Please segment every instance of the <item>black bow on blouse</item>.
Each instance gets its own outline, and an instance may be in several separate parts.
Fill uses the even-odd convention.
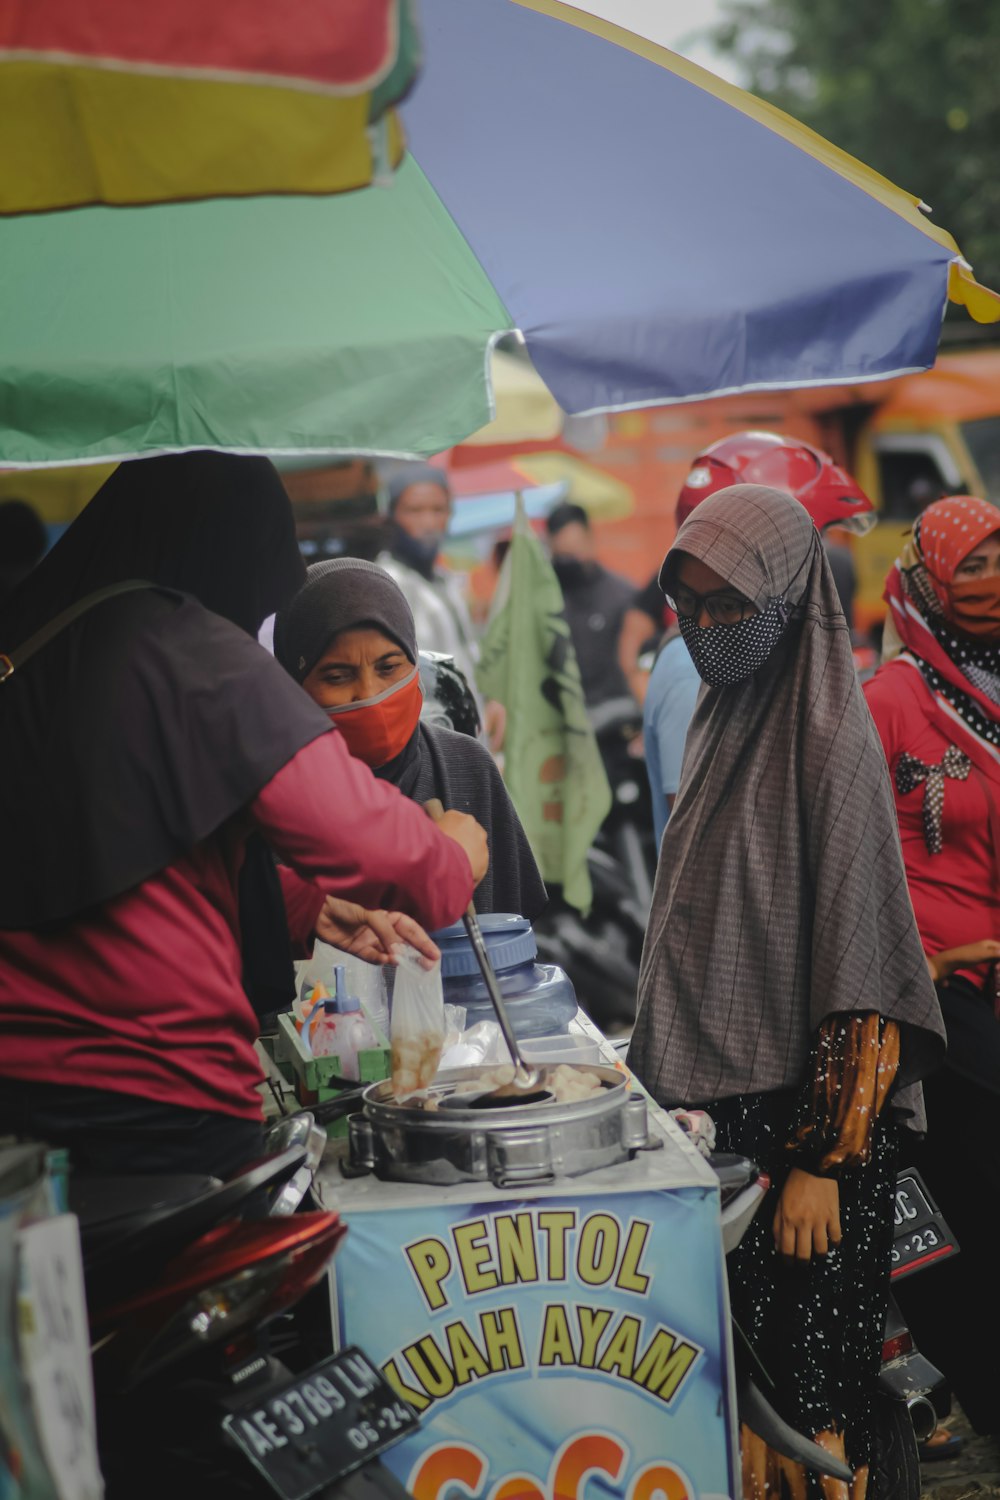
[[[929,765],[905,752],[900,758],[895,773],[896,786],[900,795],[906,795],[922,783],[926,783],[923,804],[923,823],[926,846],[931,855],[941,853],[943,845],[942,824],[945,778],[967,780],[971,769],[970,759],[952,745],[947,749],[938,765]]]

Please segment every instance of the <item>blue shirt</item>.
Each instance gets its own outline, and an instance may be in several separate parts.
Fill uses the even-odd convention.
[[[677,795],[687,729],[694,711],[701,681],[683,639],[678,636],[666,644],[658,656],[650,677],[644,706],[643,725],[645,756],[651,791],[655,834],[658,849],[669,815],[667,797]]]

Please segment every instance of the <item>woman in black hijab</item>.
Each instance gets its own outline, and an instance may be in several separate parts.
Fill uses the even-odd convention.
[[[308,569],[307,583],[275,621],[274,646],[277,659],[341,730],[353,755],[365,761],[379,779],[390,782],[418,804],[437,797],[445,807],[471,813],[488,833],[491,866],[475,892],[475,903],[481,912],[512,912],[534,920],[546,906],[547,895],[524,832],[498,770],[486,748],[471,737],[420,720],[422,702],[413,614],[402,590],[384,568],[366,561],[344,558],[318,563]]]
[[[228,1171],[257,1152],[261,1132],[255,1018],[244,994],[237,890],[248,840],[261,833],[287,863],[330,895],[399,907],[433,926],[457,918],[485,864],[482,832],[456,816],[445,836],[353,762],[327,720],[291,683],[253,637],[263,618],[286,602],[303,577],[290,505],[272,466],[263,460],[193,452],[122,465],[0,614],[0,694],[2,860],[0,864],[0,1129],[35,1134],[70,1148],[78,1165],[95,1170]],[[311,790],[320,769],[336,792],[317,808]],[[144,581],[102,597],[99,592],[130,580]],[[57,618],[87,600],[90,605],[71,619]]]

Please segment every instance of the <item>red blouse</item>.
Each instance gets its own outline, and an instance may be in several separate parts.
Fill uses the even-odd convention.
[[[329,733],[309,743],[262,789],[246,813],[142,884],[56,932],[0,931],[0,1090],[5,1077],[103,1088],[196,1109],[259,1119],[261,1072],[254,1052],[257,1020],[242,990],[237,881],[246,836],[256,827],[308,885],[308,895],[291,916],[303,937],[325,893],[406,911],[431,929],[457,920],[473,895],[470,862],[458,844],[441,834],[420,809],[350,756],[339,733]]]
[[[996,805],[1000,808],[1000,763],[978,755],[966,781],[945,777],[942,822],[943,848],[937,855],[928,852],[923,825],[924,782],[902,795],[896,783],[896,767],[904,752],[927,764],[938,765],[950,745],[968,753],[968,738],[957,725],[953,731],[936,707],[917,668],[902,659],[886,664],[863,688],[882,742],[891,774],[908,885],[924,949],[930,954],[1000,935],[1000,891],[990,826],[990,808],[983,780],[988,777]],[[985,982],[984,972],[960,971],[981,988]]]

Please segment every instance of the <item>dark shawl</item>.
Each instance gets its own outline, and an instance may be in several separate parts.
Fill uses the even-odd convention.
[[[771,598],[785,597],[794,620],[763,668],[742,685],[702,689],[686,742],[680,790],[664,836],[640,975],[638,1016],[629,1061],[657,1098],[673,1105],[800,1085],[816,1028],[831,1014],[876,1011],[902,1025],[901,1087],[912,1084],[932,1068],[943,1053],[943,1025],[910,905],[885,757],[856,678],[848,629],[818,533],[805,510],[788,495],[758,486],[733,486],[705,500],[680,529],[673,549],[700,559],[763,609]],[[899,1103],[919,1113],[919,1095],[903,1100]]]
[[[140,577],[163,587],[119,596],[95,607],[34,656],[0,688],[0,820],[4,855],[0,865],[0,927],[35,928],[67,921],[132,888],[216,831],[248,802],[299,749],[329,729],[329,721],[253,639],[261,620],[285,602],[304,577],[289,501],[268,461],[209,453],[193,453],[131,462],[120,467],[0,612],[0,651],[20,644],[67,605],[110,583]],[[265,884],[274,882],[265,857],[257,862]]]
[[[496,765],[487,749],[477,740],[439,725],[420,724],[408,747],[396,759],[375,772],[377,777],[391,781],[405,796],[421,804],[436,796],[447,809],[470,814],[486,829],[491,863],[473,898],[478,912],[516,913],[534,921],[547,906],[547,894],[525,834]]]

